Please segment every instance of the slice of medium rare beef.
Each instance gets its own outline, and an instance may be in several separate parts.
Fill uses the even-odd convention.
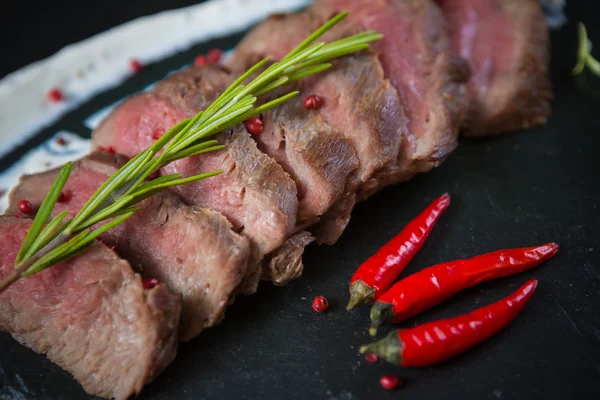
[[[334,129],[347,140],[355,151],[359,162],[358,166],[347,178],[343,193],[320,219],[319,225],[313,229],[321,242],[333,244],[347,225],[354,202],[356,190],[373,185],[370,181],[383,167],[396,159],[405,128],[405,118],[395,89],[384,76],[383,70],[376,54],[372,52],[363,52],[335,61],[332,68],[313,77],[305,78],[294,88],[300,90],[300,100],[309,95],[318,95],[323,101],[323,106],[317,110],[309,111],[298,108],[295,118],[308,114],[318,115],[326,124],[321,125],[324,134]],[[227,62],[228,67],[234,70],[244,70],[260,59],[268,56],[276,60],[280,59],[331,16],[315,12],[314,7],[300,13],[273,15],[260,24],[243,39]],[[332,41],[354,33],[349,25],[342,22],[322,39]],[[283,126],[285,135],[278,135],[270,144],[272,153],[283,138],[287,149],[289,135]],[[278,114],[285,112],[274,110],[278,120],[282,120]],[[283,156],[277,160],[285,164],[287,158]]]
[[[208,207],[222,203],[223,197],[232,208],[230,213],[224,211],[226,215],[240,215],[244,217],[233,221],[236,228],[248,236],[254,245],[250,264],[259,265],[265,255],[275,251],[277,255],[267,256],[262,269],[256,268],[244,284],[245,292],[255,292],[259,277],[277,282],[285,282],[300,275],[303,267],[301,260],[303,250],[312,240],[298,240],[294,237],[288,238],[292,230],[298,230],[296,217],[300,216],[297,185],[279,163],[258,148],[257,144],[242,125],[217,135],[217,140],[226,146],[227,152],[209,153],[199,157],[178,161],[165,168],[169,172],[180,172],[185,176],[208,170],[220,169],[225,171],[212,182],[208,180],[175,188],[183,197],[205,202]],[[156,85],[155,91],[171,99],[188,117],[208,106],[236,75],[225,75],[225,69],[208,66],[201,68],[191,68],[170,76]],[[218,179],[227,175],[226,184],[219,184]],[[246,208],[241,212],[237,211],[238,207]],[[297,235],[308,235],[305,231]]]
[[[386,76],[397,90],[408,123],[406,139],[402,142],[397,161],[388,165],[375,183],[361,192],[359,198],[364,199],[382,187],[409,179],[418,172],[425,172],[436,166],[448,156],[457,145],[457,135],[468,105],[465,86],[469,73],[468,66],[464,60],[452,51],[442,13],[432,0],[317,0],[313,5],[323,16],[346,10],[350,12],[347,19],[350,26],[358,31],[373,29],[383,34],[384,38],[371,44],[377,52]]]
[[[543,13],[538,0],[464,0],[438,1],[448,22],[449,30],[454,48],[470,63],[472,75],[467,87],[472,103],[464,128],[464,134],[468,136],[481,136],[508,133],[533,126],[544,124],[551,111],[549,102],[552,96],[548,74],[549,54],[549,37]]]
[[[186,206],[177,195],[169,191],[164,191],[140,203],[142,209],[133,214],[129,219],[102,235],[101,239],[108,245],[113,245],[118,253],[142,271],[142,275],[147,278],[156,278],[182,297],[182,310],[179,333],[181,340],[188,340],[198,335],[203,329],[216,325],[222,320],[226,307],[233,299],[246,274],[250,248],[248,240],[234,232],[228,220],[217,212],[208,209]],[[65,186],[63,201],[57,203],[53,212],[58,213],[67,210],[74,216],[101,184],[105,182],[125,162],[127,158],[102,151],[97,151],[74,163],[72,172]],[[27,199],[37,209],[58,174],[59,168],[45,172],[21,177],[19,184],[11,192],[8,213],[16,212],[18,200]]]
[[[177,328],[180,310],[179,297],[171,293],[163,283],[144,291],[140,276],[134,273],[127,262],[121,259],[104,245],[97,243],[80,255],[30,277],[19,279],[0,295],[0,329],[7,332],[24,345],[45,356],[75,377],[89,394],[108,398],[125,399],[138,392],[170,362],[176,354]],[[0,280],[12,270],[17,253],[31,224],[31,220],[0,216]]]
[[[376,53],[372,51],[366,51],[333,61],[333,67],[316,75],[305,78],[294,88],[301,91],[301,98],[313,94],[319,96],[323,101],[323,105],[316,111],[310,111],[320,115],[326,123],[339,132],[350,142],[355,150],[360,163],[352,178],[360,182],[367,182],[375,172],[396,159],[405,128],[405,117],[395,89],[384,75],[384,71]],[[273,15],[253,29],[239,44],[230,58],[226,60],[228,67],[233,70],[244,70],[259,60],[267,56],[275,60],[281,59],[304,39],[325,22],[331,15],[319,7],[312,7],[303,12]],[[356,29],[343,21],[323,36],[321,40],[330,42],[356,33]]]
[[[330,126],[319,113],[307,109],[302,102],[306,94],[300,83],[292,87],[288,86],[271,97],[296,89],[302,94],[277,107],[262,114],[264,128],[261,134],[254,137],[260,150],[272,157],[290,174],[296,183],[299,199],[296,231],[300,231],[318,222],[323,215],[344,195],[345,188],[359,164],[353,146],[341,133]],[[236,56],[236,65],[233,70],[241,73],[257,61],[270,54],[263,54],[247,52],[244,58]]]
[[[270,155],[292,176],[297,186],[299,203],[296,230],[301,230],[318,222],[321,216],[327,212],[342,196],[352,172],[358,167],[358,161],[353,148],[349,141],[324,121],[320,114],[311,112],[304,107],[302,96],[297,96],[286,103],[263,114],[264,130],[256,139],[259,149]]]
[[[181,173],[184,177],[214,170],[224,170],[222,174],[208,179],[181,186],[174,189],[186,203],[212,209],[222,213],[230,220],[236,230],[251,240],[252,248],[251,260],[243,291],[250,294],[255,291],[261,274],[260,263],[264,255],[281,246],[294,229],[298,204],[296,186],[287,173],[271,158],[258,150],[254,141],[242,127],[218,134],[216,139],[227,146],[224,150],[187,158],[171,164],[165,168],[165,173]],[[93,132],[93,141],[96,146],[111,145],[118,151],[130,156],[146,148],[175,123],[190,116],[207,107],[226,87],[233,78],[226,70],[213,66],[191,68],[171,75],[156,85],[153,92],[140,94],[125,101]]]

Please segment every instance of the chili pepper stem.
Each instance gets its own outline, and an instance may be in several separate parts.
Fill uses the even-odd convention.
[[[400,365],[402,361],[401,356],[403,348],[403,345],[395,332],[392,332],[384,338],[380,340],[360,347],[359,352],[362,354],[369,353],[373,353],[387,361],[395,365]]]
[[[350,299],[346,308],[349,311],[359,305],[364,304],[369,304],[373,302],[375,290],[366,284],[361,280],[357,280],[351,284],[349,289],[350,293]]]
[[[382,302],[376,302],[372,307],[370,311],[371,326],[370,327],[369,332],[371,336],[375,336],[378,328],[382,323],[391,321],[395,318],[393,306],[391,304]]]

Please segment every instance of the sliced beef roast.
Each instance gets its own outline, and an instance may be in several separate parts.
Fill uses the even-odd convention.
[[[187,340],[199,334],[204,328],[216,325],[222,320],[227,304],[231,302],[246,273],[250,249],[247,239],[235,233],[227,219],[217,212],[202,208],[186,206],[175,193],[164,191],[140,203],[142,210],[136,212],[131,218],[102,235],[101,239],[107,244],[115,246],[117,252],[141,270],[144,277],[157,279],[168,284],[171,289],[181,295],[183,304],[180,326],[180,339]],[[56,204],[55,214],[68,209],[72,216],[80,209],[99,186],[125,162],[125,157],[98,151],[74,163],[73,169],[65,187],[65,200]],[[19,185],[11,192],[8,213],[17,212],[17,204],[20,199],[28,199],[37,209],[58,174],[59,168],[50,171],[21,177]]]
[[[180,310],[179,296],[172,294],[163,283],[149,290],[144,290],[140,276],[134,273],[127,262],[121,259],[104,245],[97,243],[81,255],[30,277],[20,279],[0,295],[0,329],[9,332],[18,341],[37,352],[46,354],[49,359],[74,376],[88,393],[107,398],[126,399],[138,392],[172,360],[176,353],[177,335],[176,331]],[[14,261],[31,222],[27,219],[0,216],[0,278],[6,276],[14,266]]]
[[[452,51],[441,11],[431,0],[374,1],[318,0],[307,10],[296,14],[272,16],[247,35],[227,62],[229,68],[246,68],[249,64],[266,55],[278,59],[300,42],[303,38],[335,13],[346,10],[351,11],[348,18],[325,35],[324,40],[331,41],[350,34],[373,28],[386,36],[371,45],[379,54],[366,53],[355,55],[336,62],[333,68],[301,83],[302,95],[319,94],[325,99],[325,106],[319,112],[325,122],[350,141],[357,153],[360,164],[345,193],[324,217],[317,231],[322,241],[333,243],[345,227],[357,193],[359,199],[364,199],[382,187],[408,179],[418,172],[426,172],[444,160],[457,145],[456,138],[468,105],[465,86],[469,73],[466,62]]]
[[[320,218],[321,222],[316,229],[320,241],[333,244],[347,225],[355,200],[355,191],[373,185],[372,179],[377,172],[396,159],[405,128],[405,121],[396,90],[384,76],[382,67],[376,55],[370,51],[337,60],[330,70],[301,81],[296,87],[301,93],[298,99],[267,114],[265,126],[268,131],[258,138],[259,146],[284,165],[289,164],[289,159],[310,149],[304,145],[290,148],[290,143],[298,142],[297,135],[306,131],[307,121],[314,121],[313,126],[321,137],[337,132],[351,145],[359,161],[358,167],[345,177],[346,171],[352,165],[337,169],[344,172],[337,181],[336,189],[343,189],[344,193],[333,203],[327,198],[315,203],[315,193],[304,199],[322,209],[311,215],[321,215],[325,206],[328,212]],[[275,60],[281,59],[307,36],[325,22],[330,15],[325,15],[314,7],[299,13],[272,16],[260,24],[243,39],[227,62],[228,67],[234,70],[244,70],[260,59],[268,56]],[[349,25],[342,23],[322,39],[332,41],[354,32]],[[302,99],[309,95],[318,95],[323,101],[323,106],[318,110],[309,111],[303,108]],[[288,166],[299,185],[301,198],[303,188],[308,185],[316,188],[315,182],[320,183],[324,180],[304,179],[295,175],[293,171],[305,171],[305,167]],[[333,150],[330,159],[336,164],[348,156]],[[327,170],[317,171],[327,182],[336,176]],[[337,193],[333,191],[319,190],[318,193]],[[313,159],[310,163],[317,164],[319,159]],[[315,222],[305,218],[308,223]]]
[[[224,170],[219,176],[178,187],[174,189],[189,204],[205,207],[221,212],[232,222],[234,229],[249,238],[253,247],[248,277],[244,292],[254,292],[260,276],[260,262],[264,255],[281,246],[294,229],[298,205],[296,186],[288,174],[272,159],[257,149],[256,144],[242,127],[218,135],[217,139],[228,147],[223,150],[180,160],[166,167],[165,173],[181,173],[184,177],[214,170]],[[154,91],[134,96],[123,103],[92,133],[95,146],[108,145],[114,146],[118,152],[131,156],[148,147],[163,133],[180,120],[194,115],[205,107],[223,91],[232,78],[228,72],[215,66],[189,68],[182,72],[171,75],[155,86]]]
[[[472,103],[465,127],[465,134],[469,136],[480,136],[507,133],[537,125],[544,124],[550,113],[550,104],[551,92],[548,74],[549,52],[549,38],[543,13],[538,0],[438,0],[447,20],[454,48],[470,63],[472,74],[468,87]]]
[[[350,12],[348,19],[349,26],[358,31],[373,29],[385,35],[383,39],[372,44],[379,56],[385,75],[396,89],[408,121],[408,134],[403,142],[396,162],[389,165],[384,173],[379,175],[377,184],[359,194],[360,199],[365,198],[383,186],[407,180],[419,172],[425,172],[436,166],[448,156],[457,145],[457,135],[468,105],[465,87],[469,74],[468,66],[464,60],[452,51],[442,13],[432,0],[317,0],[314,5],[323,16],[346,10]]]
[[[322,216],[339,200],[343,197],[346,188],[359,165],[355,150],[350,141],[340,132],[327,123],[320,113],[309,110],[302,103],[306,92],[302,83],[291,87],[285,87],[286,92],[295,89],[300,90],[302,94],[282,105],[262,114],[264,126],[263,133],[254,137],[259,149],[277,161],[292,177],[296,183],[299,202],[295,231],[299,231],[318,222]],[[240,63],[238,72],[243,71],[263,55],[252,54],[249,58]]]
[[[295,180],[299,202],[295,230],[306,225],[303,221],[313,219],[327,210],[329,206],[342,191],[345,178],[357,165],[352,148],[337,132],[316,135],[316,129],[324,123],[311,115],[307,115],[300,99],[296,99],[276,108],[277,118],[270,113],[264,116],[265,131],[253,138],[258,142],[258,148],[278,162]],[[170,98],[176,97],[180,106],[188,115],[194,115],[225,89],[224,76],[217,76],[217,68],[191,68],[181,73],[172,75],[156,85],[156,91]],[[269,173],[262,176],[269,176],[270,181],[283,188],[293,183],[289,179],[283,179],[279,173],[274,177],[276,163],[271,162],[268,157],[255,150],[251,140],[243,140],[243,156],[255,163],[264,164],[269,167]],[[241,139],[242,133],[245,138],[251,138],[242,127],[235,130],[235,138],[224,143],[229,147]],[[256,229],[271,237],[278,237],[262,227],[245,225],[245,229]],[[229,80],[236,78],[239,74],[228,74]],[[276,199],[283,195],[278,188]],[[176,93],[181,94],[181,101],[174,95]],[[229,138],[219,138],[223,143]],[[275,247],[271,247],[264,252],[272,251]],[[288,189],[287,195],[293,193]]]
[[[256,137],[259,148],[272,157],[293,177],[298,189],[299,206],[297,222],[297,229],[302,229],[316,223],[343,194],[350,175],[359,165],[353,148],[340,132],[335,130],[317,113],[312,113],[303,106],[303,98],[299,96],[284,104],[263,114],[264,131]]]

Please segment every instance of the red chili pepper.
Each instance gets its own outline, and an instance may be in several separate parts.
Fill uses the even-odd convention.
[[[354,274],[350,282],[350,299],[346,309],[350,310],[360,304],[370,304],[377,299],[392,285],[395,280],[421,248],[439,217],[450,204],[450,196],[446,193],[430,204],[418,217],[413,220],[396,236],[387,243],[372,256],[363,263]]]
[[[515,292],[509,296],[495,303],[478,309],[470,313],[448,319],[428,323],[408,329],[402,329],[391,333],[382,340],[360,347],[360,353],[373,352],[393,364],[408,367],[428,366],[444,361],[469,349],[496,334],[510,323],[519,313],[531,298],[537,285],[537,279],[529,281]]]
[[[549,243],[544,245],[534,247],[500,250],[464,260],[453,261],[426,268],[401,280],[375,302],[370,311],[371,325],[370,334],[375,335],[378,327],[384,322],[392,321],[399,322],[418,314],[440,303],[463,289],[473,286],[481,282],[514,274],[533,268],[554,256],[560,247],[555,243]]]
[[[327,310],[327,309],[329,305],[328,300],[323,296],[316,296],[314,300],[313,299],[312,307],[315,311],[321,313]]]

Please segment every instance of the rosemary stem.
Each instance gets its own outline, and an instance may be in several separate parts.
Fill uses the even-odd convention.
[[[17,269],[12,269],[9,275],[0,281],[0,293],[1,293],[13,283],[18,280],[21,276],[21,272],[23,272],[23,271],[16,268]]]
[[[58,236],[47,245],[41,249],[31,257],[18,264],[14,269],[12,269],[10,274],[0,281],[0,294],[13,283],[20,278],[23,273],[37,261],[50,252],[70,239],[73,236],[62,234]]]

